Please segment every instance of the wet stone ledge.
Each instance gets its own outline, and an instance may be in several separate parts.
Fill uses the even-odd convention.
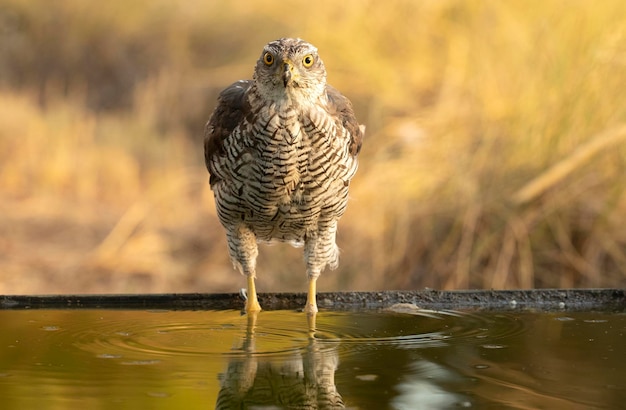
[[[502,310],[506,309],[567,310],[626,310],[626,289],[537,289],[533,290],[474,290],[444,291],[430,290],[408,291],[348,292],[318,293],[318,306],[323,310],[375,310],[389,307],[399,303],[411,303],[421,308],[438,310],[449,309],[479,309]],[[188,293],[180,294],[76,295],[0,295],[0,310],[37,309],[157,309],[180,310],[215,310],[242,309],[244,302],[240,294],[215,294]],[[306,302],[306,293],[261,293],[258,298],[264,310],[299,310]]]

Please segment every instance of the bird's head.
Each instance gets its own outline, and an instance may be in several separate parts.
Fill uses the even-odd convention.
[[[295,97],[316,100],[323,94],[326,84],[326,73],[324,65],[313,45],[300,39],[282,38],[271,42],[266,45],[256,65],[253,78],[259,91],[267,98],[275,101],[287,99],[291,100]]]

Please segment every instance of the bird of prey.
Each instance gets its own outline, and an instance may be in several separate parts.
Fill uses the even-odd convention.
[[[316,294],[316,279],[327,266],[334,270],[338,265],[339,251],[335,241],[338,221],[346,209],[350,181],[355,174],[365,127],[357,121],[350,101],[337,90],[326,83],[326,70],[316,48],[302,39],[282,38],[266,44],[255,66],[252,80],[239,80],[220,92],[217,105],[205,127],[204,151],[219,220],[226,230],[229,254],[234,266],[247,277],[248,294],[245,311],[249,313],[261,311],[255,288],[257,241],[281,241],[304,247],[304,257],[309,284],[305,312],[312,314],[317,313]]]

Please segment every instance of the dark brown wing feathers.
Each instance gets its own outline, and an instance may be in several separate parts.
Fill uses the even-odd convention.
[[[218,104],[205,127],[204,142],[205,163],[211,176],[210,184],[213,185],[216,181],[216,176],[211,167],[211,158],[216,155],[224,155],[223,147],[224,141],[232,132],[250,110],[247,99],[245,97],[246,92],[252,84],[252,80],[242,80],[234,83],[221,92],[218,98]]]
[[[343,126],[349,131],[351,136],[350,153],[355,156],[360,152],[363,138],[363,133],[362,128],[357,121],[353,109],[351,102],[337,90],[333,87],[327,84],[326,89],[329,102],[329,106],[335,111],[330,113],[336,117],[341,121]]]

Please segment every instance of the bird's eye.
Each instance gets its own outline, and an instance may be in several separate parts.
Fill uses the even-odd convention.
[[[263,61],[267,66],[271,66],[273,64],[274,60],[274,58],[272,54],[268,52],[266,52],[263,56]]]
[[[302,62],[304,66],[304,67],[309,68],[313,65],[314,61],[314,59],[312,55],[310,53],[303,58]]]

